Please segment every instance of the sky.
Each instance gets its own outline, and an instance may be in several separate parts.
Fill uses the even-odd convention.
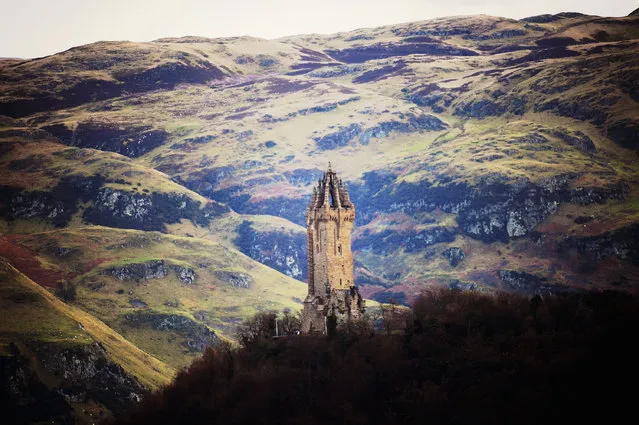
[[[191,35],[210,37],[222,37],[246,35],[265,38],[272,38],[305,33],[332,33],[366,27],[372,27],[453,15],[485,14],[519,19],[528,16],[566,11],[572,11],[601,16],[625,16],[638,7],[637,0],[539,0],[529,1],[507,0],[251,0],[27,0],[0,0],[0,57],[34,58],[59,52],[74,46],[105,40],[151,41],[158,38]]]

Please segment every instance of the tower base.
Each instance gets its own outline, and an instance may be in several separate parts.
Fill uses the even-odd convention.
[[[354,286],[348,289],[331,289],[327,302],[319,297],[312,298],[308,298],[304,301],[303,306],[301,322],[301,332],[305,334],[326,334],[327,330],[327,326],[326,321],[328,316],[335,316],[338,324],[363,317],[365,310],[365,302],[359,293],[358,288]]]

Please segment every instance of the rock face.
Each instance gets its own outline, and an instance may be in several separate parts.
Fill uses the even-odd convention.
[[[384,43],[380,43],[372,45],[338,50],[327,50],[328,54],[335,59],[347,63],[360,63],[372,60],[387,58],[397,56],[405,56],[415,54],[423,54],[441,56],[476,56],[478,53],[472,50],[454,47],[443,43],[404,43],[400,44]]]
[[[228,207],[215,203],[209,203],[203,206],[186,195],[169,193],[153,193],[149,195],[122,191],[110,188],[102,188],[97,193],[92,207],[86,209],[83,218],[90,223],[113,227],[162,231],[165,223],[176,223],[183,218],[187,218],[201,225],[206,225],[212,217],[218,216],[228,211]]]
[[[557,211],[559,204],[558,197],[546,190],[530,185],[519,188],[512,185],[497,185],[482,191],[482,195],[474,198],[467,207],[460,211],[458,218],[459,225],[469,235],[486,242],[501,241],[507,241],[511,238],[526,235],[540,223]]]
[[[181,283],[189,285],[194,284],[196,280],[196,275],[192,268],[172,264],[168,264],[163,260],[153,260],[141,263],[133,263],[106,269],[101,273],[114,276],[117,279],[123,281],[134,281],[139,282],[144,280],[164,278],[169,275],[169,269],[175,271],[177,278]]]
[[[351,139],[358,135],[363,131],[360,125],[355,123],[346,127],[342,127],[337,131],[326,135],[320,138],[315,138],[318,148],[325,150],[330,150],[339,148],[348,145]]]
[[[198,352],[203,352],[207,346],[212,346],[218,343],[219,339],[215,333],[207,327],[198,323],[187,317],[179,315],[173,314],[147,313],[139,312],[140,313],[125,315],[125,325],[138,328],[141,327],[150,327],[151,329],[163,331],[173,331],[184,337],[183,345],[191,351]]]
[[[375,211],[391,212],[402,211],[411,214],[421,211],[431,211],[437,208],[449,213],[457,214],[456,221],[463,232],[469,236],[486,242],[503,241],[529,234],[536,226],[558,210],[560,203],[564,202],[584,205],[602,203],[609,199],[623,199],[625,191],[623,184],[606,188],[580,188],[570,189],[569,184],[578,176],[571,174],[563,174],[538,184],[522,181],[505,182],[502,176],[495,176],[494,180],[487,178],[486,182],[474,188],[466,185],[441,185],[434,187],[427,183],[409,183],[403,182],[398,185],[387,185],[387,180],[371,179],[367,186],[351,185],[351,191],[356,202],[361,201],[364,219],[371,218]]]
[[[418,251],[438,243],[454,241],[457,233],[454,229],[450,229],[440,226],[434,226],[427,229],[416,232],[405,232],[388,229],[379,233],[371,234],[366,233],[362,236],[357,238],[353,244],[353,249],[361,251],[370,251],[376,254],[384,255],[389,254],[402,247],[408,253]]]
[[[214,202],[203,205],[184,194],[166,193],[136,193],[104,187],[105,178],[100,175],[89,177],[76,175],[62,177],[58,183],[51,191],[31,191],[9,186],[0,186],[0,217],[10,220],[21,218],[37,218],[50,220],[55,226],[61,227],[67,225],[72,216],[78,211],[78,203],[91,201],[93,205],[85,209],[83,217],[87,222],[112,227],[162,231],[165,223],[175,223],[184,218],[189,219],[200,225],[207,225],[212,218],[229,211],[227,206]]]
[[[526,272],[514,270],[503,269],[498,271],[498,274],[504,289],[524,294],[550,294],[566,292],[575,292],[575,289],[554,284],[544,277],[540,277]]]
[[[61,178],[58,184],[51,191],[30,191],[8,186],[0,186],[0,217],[10,220],[21,218],[33,218],[48,219],[57,227],[65,226],[77,210],[77,201],[88,202],[105,180],[101,175],[88,177],[77,175],[72,175]]]
[[[446,258],[449,262],[452,267],[456,267],[465,257],[465,253],[461,248],[455,247],[451,247],[443,251],[442,256]]]
[[[629,261],[636,265],[639,265],[639,225],[635,224],[613,231],[604,233],[600,235],[585,237],[569,237],[561,244],[560,249],[564,251],[571,249],[575,249],[579,252],[586,255],[586,257],[592,261],[599,261],[608,256],[613,256],[623,260]]]
[[[155,130],[147,126],[143,127],[116,125],[111,123],[89,122],[81,122],[74,131],[70,131],[62,123],[43,128],[67,145],[85,148],[90,148],[114,152],[133,158],[138,157],[165,143],[169,135],[165,130]]]
[[[153,260],[145,263],[135,263],[107,269],[101,273],[105,274],[109,274],[122,281],[129,280],[137,281],[167,277],[168,271],[164,261],[160,260]]]
[[[174,270],[177,276],[179,281],[184,284],[191,285],[195,283],[197,278],[196,274],[192,268],[175,265],[171,265],[170,268]]]
[[[258,232],[252,227],[252,223],[248,221],[244,221],[238,228],[238,238],[233,242],[243,253],[258,261],[283,273],[291,277],[304,281],[308,277],[306,242],[306,235],[302,232],[292,234],[274,231],[266,232]]]
[[[38,349],[41,358],[45,359],[43,364],[47,371],[62,379],[63,387],[62,394],[69,400],[94,399],[112,411],[119,412],[140,401],[148,393],[135,379],[129,376],[117,365],[107,360],[104,349],[98,344],[84,346],[59,350],[53,347],[44,346]]]
[[[351,140],[358,136],[359,143],[363,145],[368,144],[371,138],[383,138],[388,136],[391,132],[408,133],[419,131],[441,131],[448,127],[445,123],[435,116],[423,114],[416,116],[413,114],[401,114],[401,120],[384,121],[370,128],[363,128],[360,124],[354,123],[344,127],[340,127],[338,131],[330,133],[324,136],[314,138],[319,149],[324,150],[328,150],[337,149],[348,145]]]
[[[253,280],[251,276],[247,274],[242,272],[222,271],[216,271],[215,274],[220,280],[234,287],[247,289],[251,287]]]
[[[62,423],[73,423],[72,404],[93,402],[98,403],[114,413],[119,413],[139,403],[148,392],[136,379],[126,374],[122,368],[109,360],[103,348],[97,343],[87,345],[65,346],[53,343],[29,347],[36,359],[38,369],[34,370],[28,356],[12,344],[13,352],[11,356],[0,356],[0,372],[3,384],[0,390],[3,395],[3,406],[6,417],[19,417],[30,422],[58,420]],[[39,377],[43,373],[47,375],[47,379]]]
[[[499,270],[498,274],[503,285],[506,289],[522,293],[538,293],[540,290],[544,281],[543,279],[537,276],[524,272],[512,270]]]
[[[73,417],[72,408],[61,394],[45,385],[38,377],[30,365],[29,359],[16,353],[10,356],[0,356],[0,395],[2,399],[3,415],[8,418],[21,418],[26,423],[57,421],[59,423],[72,423]]]

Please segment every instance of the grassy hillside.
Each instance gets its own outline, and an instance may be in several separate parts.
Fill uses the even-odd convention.
[[[155,232],[147,232],[92,226],[51,231],[7,238],[4,243],[11,244],[7,251],[27,250],[35,261],[25,269],[26,274],[44,275],[67,280],[77,286],[77,298],[73,304],[103,321],[140,347],[162,360],[176,367],[186,365],[201,352],[206,344],[233,337],[234,324],[260,310],[289,308],[296,311],[305,293],[304,285],[254,261],[235,250],[203,239],[172,236]],[[53,286],[56,282],[44,281]]]
[[[382,301],[392,297],[407,303],[426,286],[439,285],[474,290],[537,293],[615,288],[636,291],[639,259],[636,242],[639,188],[637,148],[639,18],[611,18],[564,13],[515,20],[484,15],[443,18],[326,35],[303,35],[267,41],[248,37],[213,39],[190,37],[157,40],[150,43],[96,43],[37,60],[0,62],[5,89],[1,98],[2,154],[0,161],[5,198],[3,233],[10,235],[47,232],[55,228],[83,232],[87,224],[142,231],[157,231],[237,250],[293,278],[305,280],[304,210],[313,185],[330,160],[347,183],[358,212],[355,236],[356,280],[366,295]],[[165,261],[168,269],[182,261],[196,271],[201,248],[190,245],[178,255],[163,248],[148,255],[140,253],[103,254],[112,261]],[[82,281],[105,279],[97,266],[78,270],[60,267],[59,275]],[[225,312],[206,325],[223,333]],[[179,311],[197,322],[195,304]],[[52,254],[38,250],[38,239],[27,247],[45,257]],[[229,296],[243,304],[242,291]],[[239,308],[237,317],[254,310]],[[78,249],[88,241],[77,238]]]
[[[92,415],[104,415],[99,411],[117,410],[126,400],[117,400],[122,390],[128,390],[140,398],[146,391],[155,390],[171,383],[175,370],[130,342],[100,320],[75,306],[64,303],[16,269],[5,258],[0,258],[0,352],[6,372],[26,358],[26,363],[21,366],[23,380],[27,379],[30,373],[35,373],[37,380],[52,390],[57,390],[68,396],[67,400],[81,422],[89,421]],[[14,378],[15,388],[9,391],[8,397],[36,397],[37,384],[24,385],[19,379]],[[117,381],[122,386],[109,396],[100,385],[113,385],[112,376],[118,376]],[[81,390],[73,387],[81,381]],[[75,395],[79,391],[85,395]]]

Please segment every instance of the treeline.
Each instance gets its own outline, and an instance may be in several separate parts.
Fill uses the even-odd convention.
[[[414,305],[408,328],[402,333],[376,333],[368,322],[356,322],[340,327],[329,337],[292,336],[276,339],[270,337],[272,329],[260,332],[260,323],[267,327],[274,321],[263,317],[247,322],[240,332],[250,332],[239,350],[221,346],[209,350],[187,370],[181,372],[170,387],[146,399],[140,407],[117,419],[115,424],[413,424],[507,424],[590,423],[599,418],[608,423],[615,422],[634,410],[638,353],[635,347],[639,321],[639,302],[637,298],[618,292],[592,293],[530,298],[508,295],[489,296],[444,290],[419,297]]]

